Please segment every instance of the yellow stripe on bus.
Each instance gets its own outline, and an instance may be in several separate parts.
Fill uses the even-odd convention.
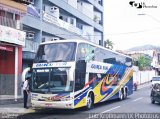
[[[102,95],[100,94],[101,90],[101,87],[103,80],[93,89],[95,90],[93,90],[95,97],[94,103],[97,103],[107,95],[108,94]]]
[[[75,108],[77,108],[82,107],[86,105],[86,97],[84,97],[81,101],[76,104]]]
[[[114,95],[130,80],[131,77],[129,77],[133,75],[133,70],[132,69],[125,73],[124,77],[122,78],[122,82],[120,82],[121,84],[118,87],[114,89],[113,92],[111,93],[105,98],[106,101],[108,99],[110,98]],[[129,74],[127,75],[127,73]],[[128,72],[129,72],[129,73]],[[127,75],[127,76],[126,76]]]

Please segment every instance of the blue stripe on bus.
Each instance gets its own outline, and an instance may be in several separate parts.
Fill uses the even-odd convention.
[[[89,86],[88,88],[87,88],[83,91],[74,96],[74,98],[76,98],[80,95],[82,94],[90,88]]]
[[[74,105],[76,105],[87,95],[88,91],[85,92],[77,98],[74,100]]]

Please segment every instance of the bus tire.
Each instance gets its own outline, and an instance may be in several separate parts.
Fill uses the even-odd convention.
[[[129,89],[125,88],[124,97],[124,99],[127,99],[128,95],[128,90]]]
[[[119,99],[121,102],[124,98],[124,91],[121,89],[119,92]]]
[[[87,98],[87,102],[86,109],[89,110],[93,108],[94,104],[94,94],[93,93],[89,93],[88,97]]]

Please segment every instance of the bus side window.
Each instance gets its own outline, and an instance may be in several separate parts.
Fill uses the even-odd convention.
[[[89,80],[90,84],[93,88],[99,84],[102,79],[102,74],[94,73],[89,73]]]
[[[94,46],[83,43],[82,43],[80,44],[79,44],[77,53],[77,57],[76,57],[78,62],[78,60],[85,60],[85,62],[92,61],[96,60],[95,59],[95,47]]]

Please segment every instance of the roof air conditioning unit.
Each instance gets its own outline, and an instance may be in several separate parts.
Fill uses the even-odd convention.
[[[56,37],[52,37],[51,40],[52,41],[60,40],[60,38]]]
[[[26,38],[29,39],[34,39],[34,33],[26,33]]]
[[[55,6],[53,6],[50,8],[50,12],[57,12],[59,8]]]

